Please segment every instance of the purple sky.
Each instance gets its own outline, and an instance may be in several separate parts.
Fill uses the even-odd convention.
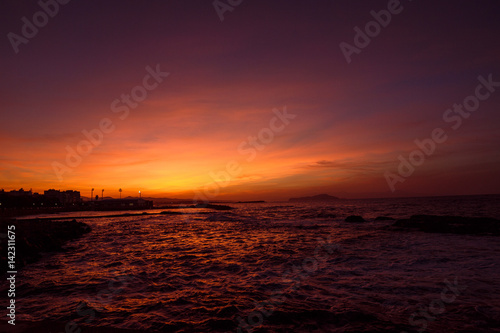
[[[192,197],[194,189],[208,197],[209,188],[216,188],[217,198],[252,199],[285,199],[291,196],[325,193],[350,197],[404,195],[484,194],[499,192],[500,86],[455,130],[442,118],[446,110],[475,92],[479,75],[500,83],[500,3],[496,1],[402,1],[389,24],[348,62],[338,45],[343,42],[354,45],[355,29],[373,20],[370,11],[386,10],[390,1],[243,1],[225,14],[222,22],[211,1],[125,1],[96,2],[69,1],[26,43],[13,48],[8,33],[22,36],[23,16],[33,23],[33,15],[42,9],[37,2],[4,1],[0,5],[2,16],[0,115],[0,186],[7,190],[22,187],[41,191],[48,188],[76,189],[86,193],[91,187],[104,188],[110,196],[118,196],[118,188],[124,188],[124,195],[135,195],[139,189],[152,196]],[[112,102],[142,85],[149,68],[169,72],[123,120],[111,108]],[[428,139],[435,128],[442,128],[448,137],[407,177],[398,172],[399,156],[407,159],[416,148],[414,140]],[[70,166],[67,161],[67,148],[75,150],[86,138],[81,131],[97,129],[103,117],[111,120],[114,130],[103,134],[102,140]],[[248,138],[259,135],[282,108],[296,116],[268,141],[253,147]],[[236,161],[238,172],[217,185],[211,174],[222,175],[230,161]],[[394,194],[387,180],[387,173],[404,180],[393,183]],[[251,161],[238,147],[256,151]]]

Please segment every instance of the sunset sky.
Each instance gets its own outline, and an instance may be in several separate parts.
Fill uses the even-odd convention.
[[[219,16],[211,1],[117,1],[72,1],[60,7],[35,36],[13,48],[9,32],[22,36],[23,16],[33,23],[33,15],[42,9],[37,2],[3,1],[0,5],[2,38],[0,58],[0,187],[9,190],[21,187],[39,192],[49,188],[78,190],[90,197],[90,188],[105,189],[105,195],[119,197],[118,189],[123,187],[123,195],[162,197],[192,198],[195,189],[221,192],[210,199],[279,200],[294,196],[324,193],[346,197],[469,194],[499,193],[500,139],[500,86],[455,129],[442,118],[446,111],[476,92],[480,76],[500,83],[500,3],[496,1],[402,1],[388,25],[348,62],[338,44],[345,42],[354,46],[355,26],[364,31],[366,23],[375,20],[369,12],[387,10],[389,1],[284,1],[245,0]],[[397,175],[400,155],[406,158],[417,148],[413,140],[428,139],[435,128],[442,128],[449,139],[436,145],[435,151],[391,192],[384,174],[388,171]],[[102,141],[71,167],[66,163],[67,147],[74,150],[87,138],[82,132],[97,129],[106,117],[114,128],[103,134]],[[157,69],[170,75],[146,80],[147,96],[133,108],[120,101],[122,94],[130,95],[135,86],[143,87],[146,74]],[[216,189],[210,174],[225,172],[228,163],[236,164],[239,172]],[[270,121],[284,110],[295,118],[272,122],[280,131],[271,131]],[[269,143],[260,143],[253,156],[249,137],[258,137],[259,132]]]

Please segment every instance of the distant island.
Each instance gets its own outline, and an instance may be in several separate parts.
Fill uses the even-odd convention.
[[[291,198],[290,197],[289,202],[314,202],[327,201],[340,200],[340,198],[326,194],[320,194],[318,195],[306,197]]]

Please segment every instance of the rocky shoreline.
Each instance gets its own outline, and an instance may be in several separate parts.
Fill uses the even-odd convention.
[[[83,222],[78,222],[75,220],[69,221],[33,220],[10,220],[4,219],[0,221],[0,260],[2,267],[7,267],[7,259],[8,254],[7,247],[8,239],[7,234],[8,226],[15,226],[15,264],[16,270],[38,260],[43,252],[54,252],[63,250],[63,246],[67,241],[78,238],[91,231],[91,227]]]

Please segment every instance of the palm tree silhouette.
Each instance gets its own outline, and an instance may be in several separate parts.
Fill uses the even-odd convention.
[[[91,191],[91,202],[93,199],[93,194],[94,188],[92,188]]]
[[[121,198],[122,188],[121,190],[121,188],[119,189],[120,195],[120,200]]]

